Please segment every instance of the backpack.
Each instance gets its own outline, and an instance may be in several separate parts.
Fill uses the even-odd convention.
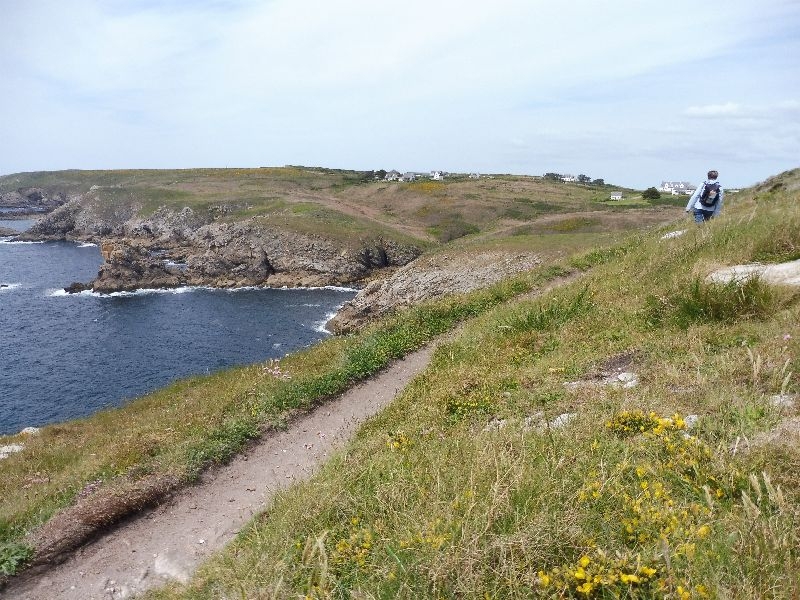
[[[716,203],[719,197],[720,186],[718,182],[706,182],[699,198],[701,204],[705,207],[713,207]]]

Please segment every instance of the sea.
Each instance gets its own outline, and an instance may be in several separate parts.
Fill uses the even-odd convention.
[[[98,246],[63,242],[19,242],[0,236],[0,434],[13,434],[20,430],[87,416],[106,408],[115,407],[186,376],[210,374],[218,370],[276,359],[330,336],[323,326],[356,291],[348,288],[286,289],[251,288],[227,289],[192,287],[125,292],[102,295],[87,291],[69,295],[62,289],[73,282],[87,282],[95,277],[102,262]],[[0,220],[0,227],[23,231],[36,221]]]

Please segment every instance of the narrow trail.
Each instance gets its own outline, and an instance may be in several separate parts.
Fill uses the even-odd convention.
[[[37,574],[23,574],[0,592],[0,600],[123,600],[172,580],[187,582],[198,566],[235,537],[251,518],[268,506],[277,492],[297,482],[306,480],[337,450],[344,446],[362,423],[388,405],[428,365],[436,346],[456,335],[459,327],[397,361],[376,376],[353,387],[337,398],[294,420],[285,431],[268,435],[230,463],[205,473],[196,485],[182,490],[159,506],[135,515],[79,549],[64,562]],[[574,271],[520,296],[516,300],[533,298],[577,279],[583,274]]]
[[[183,491],[161,505],[134,517],[77,551],[67,560],[41,574],[21,577],[19,581],[12,581],[0,595],[4,599],[49,600],[117,600],[130,597],[171,580],[185,582],[203,561],[230,541],[254,515],[266,507],[277,492],[296,482],[305,480],[354,434],[359,425],[391,402],[406,385],[427,366],[436,346],[434,342],[398,361],[375,377],[352,388],[335,400],[321,406],[293,422],[286,431],[271,435],[227,465],[206,473],[198,484]]]

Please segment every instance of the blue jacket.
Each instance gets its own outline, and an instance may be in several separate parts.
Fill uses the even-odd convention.
[[[697,209],[707,211],[712,209],[701,204],[700,197],[705,185],[711,183],[719,183],[717,180],[706,180],[699,186],[697,188],[690,198],[685,210],[688,212]],[[724,191],[720,183],[719,186],[719,196],[715,206],[713,208],[713,216],[717,216],[722,208],[724,196]]]

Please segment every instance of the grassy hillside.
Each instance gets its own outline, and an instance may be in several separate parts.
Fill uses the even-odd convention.
[[[756,260],[775,261],[800,258],[800,171],[794,171],[741,194],[722,218],[672,239],[661,239],[660,232],[635,236],[619,246],[576,257],[573,265],[593,268],[580,280],[543,297],[498,304],[473,317],[458,338],[439,349],[430,368],[387,411],[364,426],[355,440],[310,481],[281,494],[275,504],[188,585],[150,593],[149,598],[512,598],[551,597],[600,598],[796,598],[800,593],[800,448],[797,443],[798,408],[774,400],[796,395],[800,326],[800,293],[753,280],[744,285],[709,285],[704,278],[714,267]],[[603,378],[621,371],[636,373],[638,386],[610,385]]]
[[[481,238],[570,233],[591,233],[635,228],[651,223],[659,223],[675,214],[676,208],[640,201],[616,205],[608,200],[608,187],[549,182],[535,177],[501,176],[476,180],[455,177],[441,181],[421,180],[407,183],[366,180],[363,173],[330,169],[285,167],[281,168],[85,171],[22,173],[0,177],[0,193],[27,187],[87,194],[97,214],[128,214],[123,207],[134,206],[139,217],[148,217],[161,207],[179,210],[186,206],[214,220],[229,221],[254,218],[266,227],[276,227],[337,238],[364,235],[380,235],[426,246],[468,236]]]
[[[189,586],[153,592],[154,598],[287,597],[547,597],[790,598],[797,594],[800,459],[796,446],[751,443],[798,410],[773,406],[771,396],[795,393],[800,314],[796,290],[775,290],[755,281],[744,287],[706,285],[703,278],[713,267],[752,260],[779,261],[800,257],[800,170],[737,195],[720,219],[673,239],[659,239],[667,229],[634,235],[617,244],[586,251],[599,236],[579,232],[464,237],[456,243],[463,251],[499,243],[559,243],[574,259],[466,296],[446,298],[401,314],[358,335],[334,339],[280,361],[291,380],[273,377],[274,367],[260,365],[182,381],[120,409],[44,429],[39,437],[0,437],[0,444],[25,443],[25,450],[0,462],[0,569],[10,573],[32,554],[25,534],[80,498],[96,523],[108,522],[195,478],[208,465],[228,458],[261,432],[283,422],[293,409],[313,406],[466,319],[464,333],[438,351],[430,368],[390,409],[364,427],[355,441],[309,482],[280,495],[267,518],[257,519],[230,550],[208,565]],[[567,271],[587,271],[579,281],[536,300],[520,296]],[[602,377],[618,367],[638,374],[638,387],[602,385]],[[685,424],[690,413],[700,417],[690,431]]]

